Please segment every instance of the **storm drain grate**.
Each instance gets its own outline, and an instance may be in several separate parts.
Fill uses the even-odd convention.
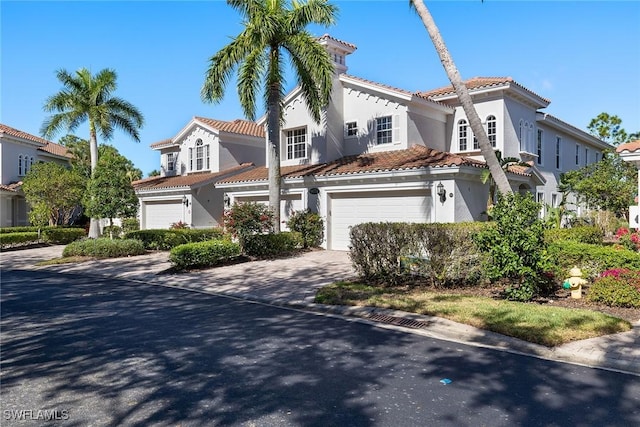
[[[387,315],[379,314],[373,314],[366,317],[369,318],[368,319],[384,323],[405,327],[417,329],[421,329],[429,327],[429,323],[405,318]]]

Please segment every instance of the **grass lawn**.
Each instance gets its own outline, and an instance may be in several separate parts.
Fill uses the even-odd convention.
[[[631,330],[630,322],[597,311],[546,306],[534,303],[524,303],[499,300],[487,297],[437,292],[426,289],[386,288],[376,287],[359,283],[339,282],[322,288],[317,292],[315,302],[323,304],[369,306],[393,309],[445,318],[450,320],[550,347],[573,341]]]
[[[70,263],[80,263],[90,261],[96,258],[91,257],[81,256],[71,256],[69,257],[61,257],[43,261],[36,263],[36,266],[41,266],[54,265]]]

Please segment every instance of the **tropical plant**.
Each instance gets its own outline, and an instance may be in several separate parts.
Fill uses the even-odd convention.
[[[500,164],[485,131],[480,118],[475,108],[472,100],[456,66],[446,46],[438,28],[429,11],[422,0],[410,0],[410,4],[415,8],[429,34],[432,41],[447,75],[453,86],[464,111],[469,121],[471,129],[478,140],[480,151],[485,160],[498,189],[501,194],[508,194],[513,193],[505,172]]]
[[[488,210],[495,203],[497,194],[496,193],[496,183],[489,169],[483,169],[480,178],[482,183],[485,184],[489,181],[489,198],[487,204]],[[503,171],[507,172],[510,166],[519,166],[530,167],[530,165],[524,162],[517,158],[513,157],[509,157],[503,158],[500,150],[495,150],[495,154],[501,167]]]
[[[233,206],[224,212],[223,219],[225,230],[238,239],[243,248],[246,237],[255,234],[269,233],[273,232],[273,211],[265,205],[254,202],[240,203],[234,202]]]
[[[100,158],[87,187],[87,196],[84,203],[89,216],[109,219],[109,225],[113,227],[113,219],[133,217],[137,214],[138,206],[138,200],[131,182],[129,174],[132,165],[130,161],[118,153],[113,147],[105,146],[99,148],[104,153]]]
[[[63,86],[63,90],[45,100],[44,111],[55,113],[45,120],[41,128],[41,134],[46,138],[50,138],[62,130],[72,131],[88,120],[91,169],[92,175],[98,163],[98,145],[97,138],[98,134],[107,141],[113,137],[115,127],[120,129],[133,138],[138,143],[140,139],[138,130],[143,126],[144,120],[142,115],[135,106],[121,98],[111,95],[117,88],[117,76],[115,71],[111,69],[103,69],[94,76],[87,68],[82,68],[72,74],[63,69],[57,71],[56,76]],[[99,237],[99,226],[97,218],[91,218],[89,237],[95,238]]]
[[[322,110],[329,102],[334,71],[331,59],[318,40],[305,29],[310,23],[328,26],[335,23],[337,8],[324,0],[295,0],[290,3],[284,0],[227,0],[228,4],[243,16],[245,28],[233,41],[210,58],[201,93],[203,100],[210,102],[218,102],[222,100],[225,88],[234,70],[238,68],[238,91],[242,108],[246,117],[254,121],[256,114],[256,101],[262,81],[264,84],[264,94],[266,107],[269,154],[268,160],[269,178],[269,205],[273,213],[273,227],[276,232],[280,230],[281,175],[280,170],[280,127],[282,119],[282,105],[284,94],[285,68],[285,52],[290,57],[301,92],[313,120],[320,122]]]
[[[75,171],[53,162],[35,163],[23,180],[22,189],[29,204],[32,208],[30,218],[34,225],[65,225],[69,223],[80,205],[85,188],[85,180]]]

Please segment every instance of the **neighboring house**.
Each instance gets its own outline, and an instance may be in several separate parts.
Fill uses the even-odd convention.
[[[21,188],[22,180],[36,162],[56,162],[61,164],[68,165],[70,156],[65,147],[0,123],[0,227],[23,226],[29,224],[28,217],[28,206]]]
[[[373,221],[454,222],[487,220],[488,185],[481,182],[482,170],[486,167],[466,117],[451,86],[424,92],[407,91],[346,74],[346,59],[357,47],[324,34],[319,40],[333,57],[335,68],[331,101],[325,110],[320,124],[313,123],[298,87],[285,96],[281,134],[282,197],[281,216],[284,223],[293,210],[310,209],[319,213],[325,220],[325,248],[347,250],[349,245],[349,227],[359,223]],[[551,102],[507,77],[477,77],[466,82],[490,140],[503,157],[517,157],[530,166],[510,166],[507,175],[514,191],[531,193],[540,202],[557,208],[561,202],[561,195],[557,190],[560,174],[601,159],[603,150],[612,148],[608,144],[542,111]],[[268,179],[266,139],[262,136],[262,165],[231,173],[226,177],[214,177],[215,188],[221,192],[219,208],[212,215],[212,222],[220,220],[223,199],[232,202],[254,201],[268,203]],[[259,130],[266,126],[266,116],[257,122]],[[193,222],[197,227],[209,224]]]
[[[198,117],[194,117],[179,133],[172,138],[152,144],[152,148],[159,151],[161,156],[161,175],[132,182],[140,202],[139,216],[142,229],[168,228],[174,223],[182,222],[191,227],[210,227],[220,225],[224,208],[224,192],[215,188],[214,184],[219,180],[249,168],[255,164],[264,165],[264,145],[265,135],[263,127],[253,122],[242,120],[222,121]]]

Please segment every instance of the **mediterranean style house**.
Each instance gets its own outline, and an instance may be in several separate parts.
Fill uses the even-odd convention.
[[[285,96],[281,131],[282,219],[284,223],[292,211],[307,209],[318,212],[325,221],[325,249],[347,250],[349,245],[349,227],[362,222],[395,221],[418,222],[456,222],[485,220],[490,185],[482,183],[481,176],[486,167],[465,114],[452,87],[413,92],[392,87],[347,74],[347,57],[357,49],[352,44],[324,35],[319,39],[333,58],[335,69],[332,97],[319,125],[311,119],[298,87]],[[135,183],[141,202],[142,224],[149,228],[183,220],[195,228],[220,224],[224,206],[234,202],[254,201],[267,203],[268,197],[268,170],[265,133],[266,116],[253,125],[239,121],[229,123],[195,117],[184,130],[170,140],[153,144],[152,148],[162,151],[164,177]],[[506,157],[516,157],[523,163],[508,168],[507,175],[514,191],[531,193],[536,200],[548,206],[557,207],[562,202],[557,187],[561,173],[600,160],[603,151],[612,147],[587,133],[543,111],[551,102],[508,77],[478,77],[465,81],[492,145]],[[235,140],[224,143],[222,127],[234,125],[248,130],[233,133]],[[224,146],[238,144],[234,156],[229,156]],[[197,140],[210,147],[197,152]],[[162,186],[154,191],[152,181]],[[224,153],[228,162],[219,162]],[[167,217],[169,203],[173,213]],[[162,179],[176,184],[162,184]],[[212,204],[204,206],[205,197]]]
[[[65,147],[0,123],[0,227],[7,227],[28,225],[28,205],[21,190],[22,180],[34,163],[51,161],[67,165],[70,157]]]

